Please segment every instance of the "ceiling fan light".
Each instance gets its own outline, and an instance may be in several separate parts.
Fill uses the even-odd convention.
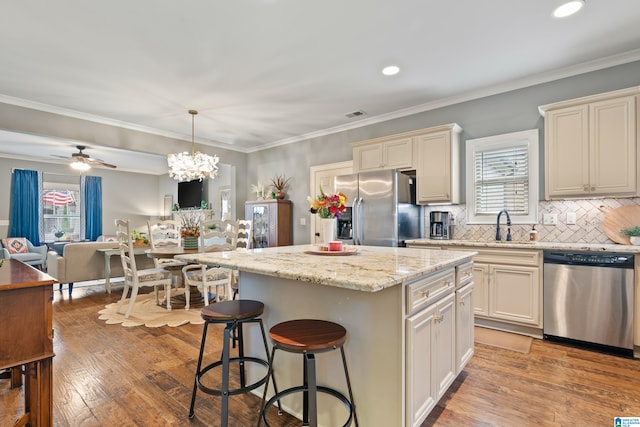
[[[70,165],[72,169],[81,171],[85,171],[90,169],[91,167],[88,163],[80,161],[75,161],[70,164]]]
[[[564,3],[557,7],[553,12],[553,16],[557,18],[562,18],[570,16],[578,12],[585,4],[585,0],[572,0]]]

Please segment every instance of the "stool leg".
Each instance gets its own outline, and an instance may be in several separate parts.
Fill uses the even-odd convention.
[[[240,386],[245,388],[246,383],[246,379],[244,357],[243,329],[243,323],[239,323],[236,329],[234,329],[234,336],[237,332],[238,353],[240,358],[239,364]],[[234,340],[234,337],[232,335],[231,340]],[[234,345],[235,347],[235,340]]]
[[[266,397],[270,379],[273,378],[273,365],[275,354],[276,348],[274,345],[271,355],[269,359],[269,365],[267,379],[265,383],[262,400],[261,402],[260,409],[257,426],[259,427],[264,416]],[[278,399],[278,403],[280,406],[280,402]],[[274,386],[275,388],[275,381]]]
[[[350,379],[348,372],[345,354],[344,347],[340,347],[345,375],[346,380],[348,388],[350,402],[353,410],[353,414],[356,427],[358,427],[358,421],[356,411],[356,407],[353,396]]]
[[[206,321],[203,328],[203,333],[201,343],[199,355],[194,382],[191,401],[189,414],[189,418],[194,418],[194,407],[197,389],[198,379],[200,372],[203,355],[207,333],[208,325]]]
[[[259,323],[261,330],[265,352],[265,356],[269,359],[269,353],[268,346],[265,329],[264,330],[264,325],[261,318],[258,318],[257,321]],[[273,383],[274,388],[274,392],[277,396],[278,390],[275,378],[272,367],[272,359],[269,364],[270,374]],[[278,408],[278,415],[282,415],[283,412],[280,399],[277,400]],[[269,378],[267,378],[267,382],[265,385],[265,397],[266,395],[266,391],[268,386]]]
[[[223,352],[222,377],[222,404],[221,427],[227,427],[228,421],[229,379],[229,367],[231,330],[238,326],[235,322],[227,323],[224,332]]]
[[[317,427],[317,387],[315,359],[314,354],[304,353],[304,382],[305,390],[303,393],[303,426]]]

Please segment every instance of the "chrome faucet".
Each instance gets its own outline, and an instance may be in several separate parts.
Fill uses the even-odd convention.
[[[507,232],[506,241],[512,241],[511,231],[510,229],[512,222],[511,224],[510,216],[507,210],[505,209],[504,209],[499,212],[497,216],[496,227],[496,241],[501,241],[500,223],[500,219],[502,214],[506,214],[507,220],[507,227],[508,225]]]

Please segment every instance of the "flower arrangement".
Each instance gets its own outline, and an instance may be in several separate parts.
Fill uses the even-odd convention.
[[[320,187],[320,195],[313,199],[310,196],[307,198],[310,204],[310,213],[317,214],[322,218],[340,218],[341,213],[345,211],[347,198],[343,193],[339,192],[336,194],[325,194],[321,185]]]
[[[177,214],[180,218],[182,223],[181,232],[181,236],[184,237],[191,236],[195,237],[199,237],[200,233],[200,224],[203,218],[203,214],[201,210],[193,209],[182,209]]]

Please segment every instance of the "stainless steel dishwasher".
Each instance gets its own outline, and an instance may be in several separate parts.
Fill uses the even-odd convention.
[[[634,255],[625,253],[581,252],[548,250],[544,251],[543,296],[543,331],[545,339],[565,342],[589,347],[598,350],[629,356],[633,356]]]

